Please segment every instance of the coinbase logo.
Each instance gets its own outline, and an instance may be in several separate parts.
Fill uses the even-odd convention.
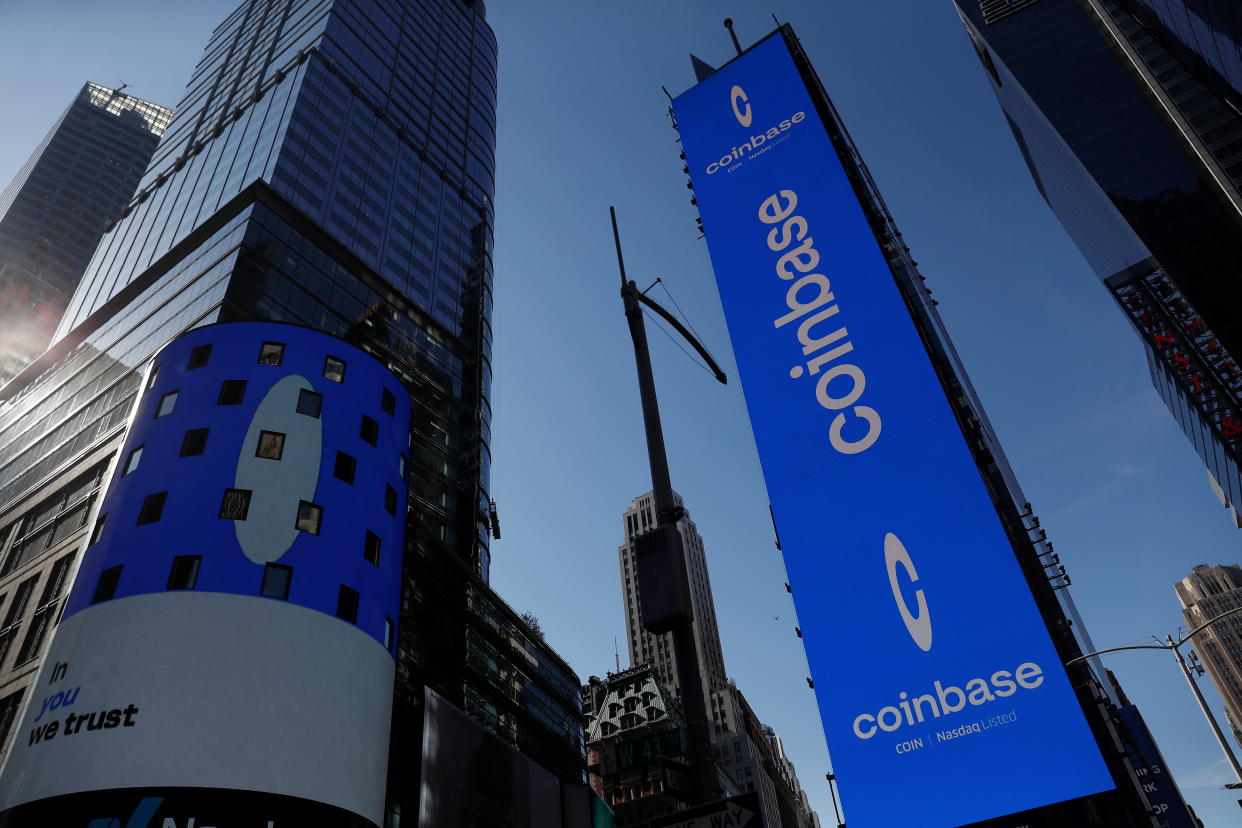
[[[742,127],[750,127],[752,120],[752,111],[746,94],[740,86],[734,85],[730,90],[731,103],[734,116]]]
[[[911,557],[899,538],[894,533],[888,533],[885,537],[884,544],[885,562],[891,590],[903,621],[914,642],[924,651],[930,651],[932,644],[932,625],[924,592],[921,588],[915,591],[917,615],[911,612],[899,583],[897,569],[901,567],[911,583],[917,583],[919,578]]]

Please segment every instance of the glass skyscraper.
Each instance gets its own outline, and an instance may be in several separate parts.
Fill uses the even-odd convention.
[[[1219,497],[1242,527],[1237,507],[1242,498],[1242,294],[1237,287],[1242,254],[1242,60],[1238,47],[1238,22],[1233,4],[1143,0],[957,0],[957,5],[1038,189],[1141,336],[1155,387],[1205,463]]]
[[[150,356],[184,330],[220,322],[266,320],[299,324],[340,337],[378,358],[403,382],[413,404],[406,543],[400,608],[387,820],[416,819],[424,688],[433,690],[564,780],[580,781],[583,760],[577,677],[488,586],[493,197],[497,45],[480,0],[246,0],[215,29],[137,192],[103,237],[48,351],[4,389],[0,407],[0,681],[0,737],[33,678],[39,647],[24,648],[17,661],[8,645],[65,591],[51,581],[89,540],[94,493],[120,444]]]
[[[110,219],[131,198],[172,114],[171,110],[89,81],[85,84],[8,186],[0,194],[0,386],[40,354],[49,340]]]

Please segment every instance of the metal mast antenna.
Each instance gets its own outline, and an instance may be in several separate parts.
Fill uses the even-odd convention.
[[[684,548],[678,522],[685,512],[674,500],[641,305],[646,305],[672,325],[700,354],[722,384],[728,379],[707,351],[674,316],[639,291],[635,281],[627,280],[614,207],[609,207],[621,281],[621,294],[634,348],[652,481],[657,525],[653,529],[635,538],[635,566],[638,584],[640,614],[644,627],[653,634],[672,633],[681,701],[687,732],[687,755],[690,765],[694,802],[710,802],[721,797],[711,746],[710,725],[693,625],[694,618]]]

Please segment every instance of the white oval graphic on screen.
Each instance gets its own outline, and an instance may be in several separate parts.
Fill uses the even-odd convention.
[[[885,536],[884,544],[885,560],[890,586],[900,614],[905,625],[914,642],[924,651],[930,651],[932,644],[932,629],[930,616],[923,589],[915,590],[918,612],[917,616],[911,613],[898,582],[897,571],[898,564],[904,569],[911,583],[917,583],[919,578],[910,555],[898,537],[891,532]]]
[[[234,520],[235,532],[243,553],[255,564],[274,563],[287,553],[299,534],[295,522],[300,501],[314,502],[322,455],[322,420],[296,411],[302,390],[313,391],[313,385],[303,376],[291,375],[281,379],[270,389],[256,409],[242,444],[235,475],[235,489],[251,492],[245,519]],[[264,450],[259,452],[261,436]]]
[[[741,126],[748,127],[752,124],[752,114],[750,105],[746,94],[740,86],[734,85],[730,92],[731,103],[734,115]]]

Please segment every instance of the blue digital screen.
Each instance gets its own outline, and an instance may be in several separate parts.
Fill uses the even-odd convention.
[[[913,321],[782,36],[777,33],[675,100],[675,113],[700,210],[800,621],[817,699],[850,826],[958,826],[1114,788],[1113,784]]]
[[[185,593],[230,593],[286,602],[331,615],[353,616],[355,625],[394,653],[404,547],[411,402],[398,380],[380,361],[337,338],[299,326],[275,323],[241,322],[201,326],[176,338],[157,354],[131,423],[65,611],[67,618],[100,602],[177,589]],[[101,592],[100,585],[112,571],[111,586]]]

